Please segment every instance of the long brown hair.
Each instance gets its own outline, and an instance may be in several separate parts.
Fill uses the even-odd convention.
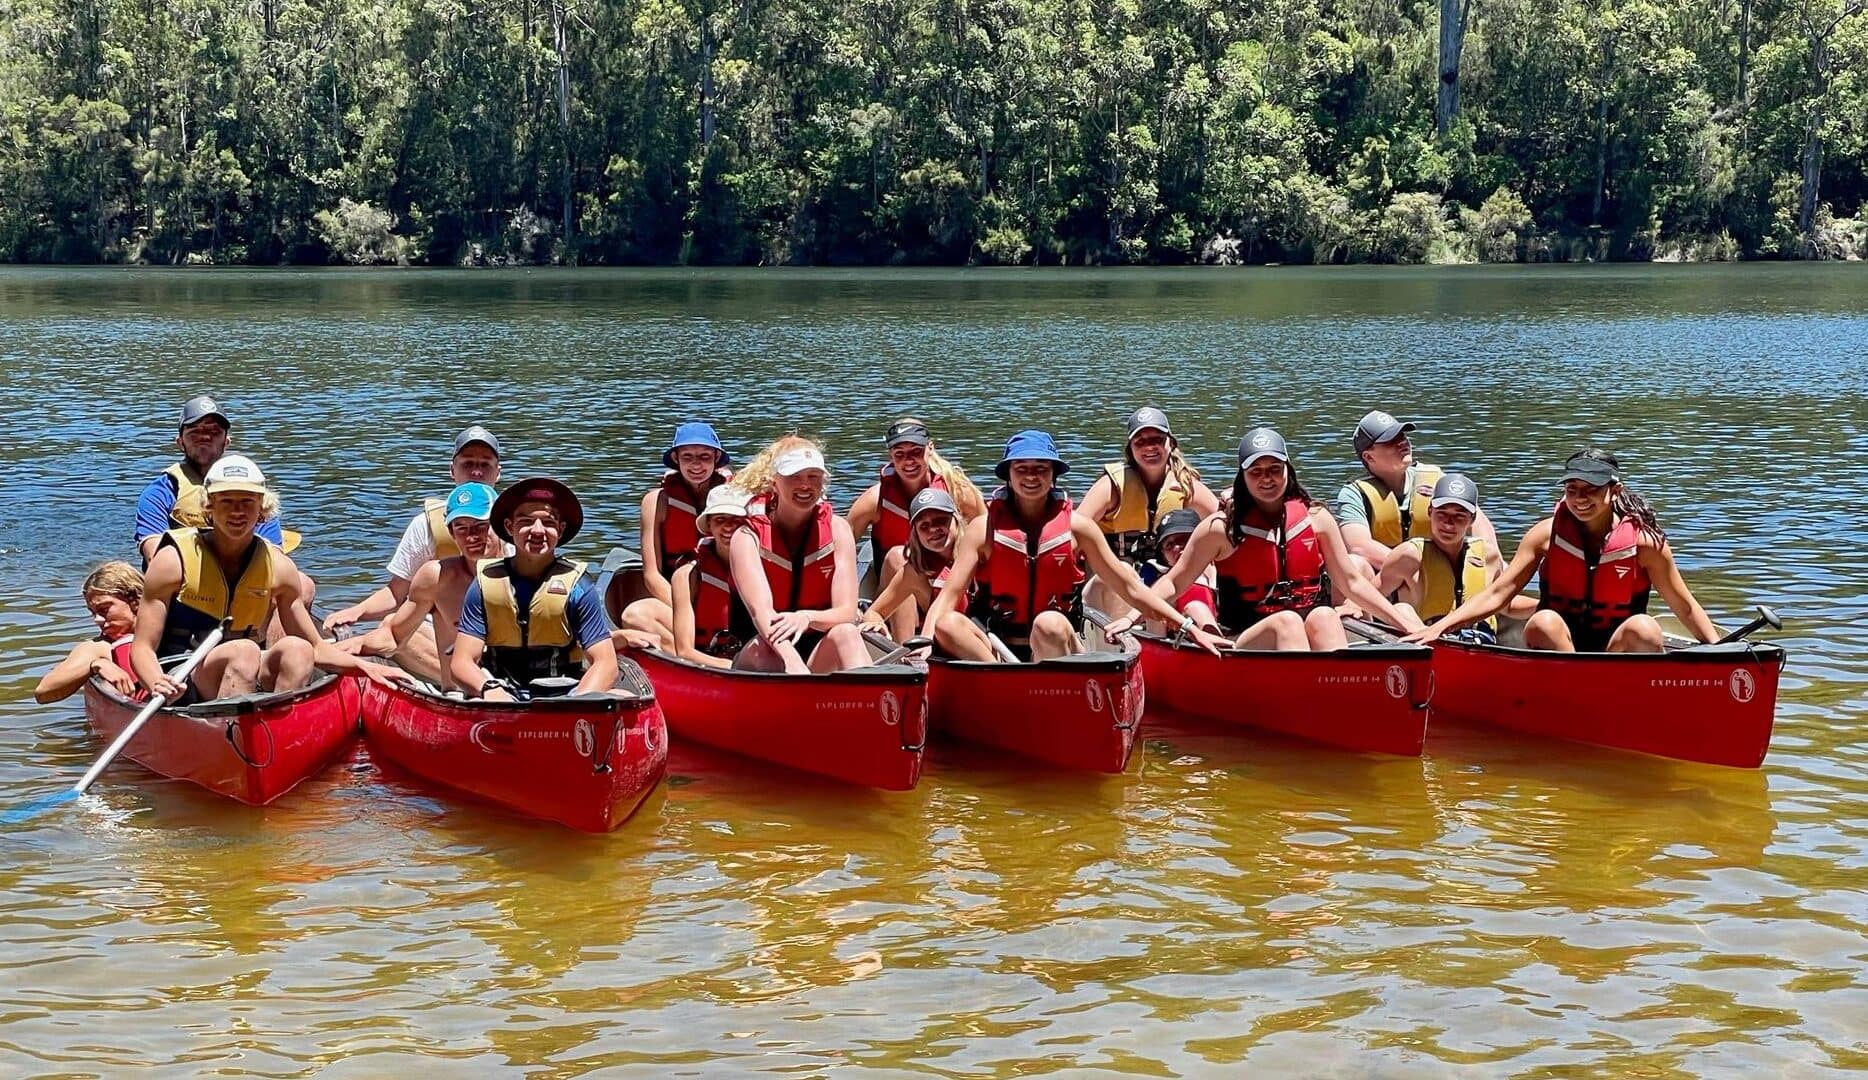
[[[1245,468],[1241,467],[1236,473],[1230,496],[1230,505],[1227,511],[1227,537],[1235,547],[1244,541],[1245,516],[1257,505],[1247,486],[1245,479]],[[1294,462],[1285,460],[1287,480],[1280,502],[1300,501],[1308,507],[1316,505],[1314,500],[1300,482]]]
[[[1612,496],[1611,507],[1615,513],[1635,521],[1639,529],[1648,534],[1656,543],[1665,543],[1666,533],[1658,524],[1656,512],[1650,503],[1630,488],[1620,479],[1621,472],[1618,460],[1612,452],[1590,447],[1572,456],[1571,460],[1582,458],[1607,464],[1614,472],[1621,490]]]

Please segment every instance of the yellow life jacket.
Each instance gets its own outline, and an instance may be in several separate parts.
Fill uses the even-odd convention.
[[[476,579],[481,591],[486,617],[486,662],[482,665],[501,677],[522,683],[538,677],[565,675],[581,671],[585,657],[567,616],[569,599],[585,570],[584,564],[557,559],[533,595],[525,613],[518,608],[510,563],[505,559],[485,559],[476,564]]]
[[[1390,548],[1398,546],[1406,539],[1430,537],[1429,504],[1433,488],[1443,474],[1439,466],[1418,464],[1408,470],[1414,486],[1405,513],[1401,508],[1395,494],[1370,476],[1365,476],[1353,482],[1361,492],[1368,515],[1369,529],[1374,540]]]
[[[1483,539],[1469,538],[1463,546],[1457,577],[1452,562],[1431,540],[1417,538],[1406,541],[1415,548],[1420,558],[1420,593],[1417,612],[1424,621],[1432,622],[1448,614],[1467,599],[1483,590],[1489,584],[1485,561],[1486,547]],[[1496,617],[1485,619],[1483,624],[1496,629]]]
[[[1189,494],[1180,487],[1172,470],[1168,472],[1159,491],[1152,498],[1143,477],[1124,460],[1104,464],[1103,470],[1120,496],[1112,511],[1096,522],[1102,532],[1111,539],[1112,548],[1119,555],[1139,562],[1154,558],[1154,533],[1161,517],[1186,505]]]
[[[208,524],[206,513],[206,492],[203,483],[191,474],[188,461],[176,462],[163,471],[171,479],[175,488],[175,498],[169,514],[171,523],[176,529],[193,528],[205,528]]]
[[[261,639],[272,616],[273,558],[275,547],[268,541],[255,537],[245,557],[244,565],[231,586],[210,545],[210,531],[186,527],[164,533],[159,546],[174,546],[182,559],[183,584],[170,603],[157,653],[165,657],[190,651],[208,632],[227,618],[231,623],[225,639]]]
[[[424,499],[423,511],[431,538],[435,560],[461,556],[461,552],[445,523],[446,499]]]

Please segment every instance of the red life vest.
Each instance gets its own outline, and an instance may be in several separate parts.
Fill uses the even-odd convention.
[[[749,523],[760,544],[763,568],[771,591],[775,612],[828,609],[832,603],[832,584],[834,573],[834,512],[828,501],[819,501],[801,542],[794,550],[780,551],[775,547],[781,541],[772,519],[766,515],[764,503],[755,504]]]
[[[988,549],[976,568],[973,615],[1022,637],[1040,612],[1049,611],[1072,613],[1079,601],[1084,576],[1071,528],[1074,505],[1062,490],[1052,489],[1049,515],[1036,533],[1028,532],[1016,517],[1012,497],[1001,487],[987,501]]]
[[[1253,522],[1263,522],[1263,513],[1255,506],[1248,510],[1243,525],[1243,537],[1231,553],[1216,563],[1218,615],[1223,625],[1241,630],[1264,616],[1288,609],[1303,612],[1327,602],[1328,586],[1321,544],[1310,519],[1310,506],[1296,499],[1285,502],[1283,523],[1271,529],[1257,528]]]
[[[711,655],[730,657],[751,637],[743,635],[751,625],[733,587],[730,568],[711,537],[701,540],[694,553],[690,595],[693,608],[696,647]]]
[[[1629,517],[1618,519],[1595,552],[1583,524],[1559,502],[1553,514],[1552,540],[1539,571],[1540,598],[1538,608],[1558,611],[1572,626],[1579,624],[1599,634],[1611,633],[1629,617],[1646,611],[1652,585],[1638,558],[1639,522]]]
[[[877,560],[888,552],[906,543],[910,535],[909,505],[912,498],[892,465],[885,465],[879,475],[879,514],[871,532],[872,543]],[[949,490],[944,478],[930,470],[927,486],[944,491]]]
[[[110,644],[109,656],[113,664],[134,676],[134,669],[131,664],[130,655],[134,639],[134,634],[127,634]],[[148,691],[144,689],[139,680],[135,692],[130,696],[130,701],[139,702],[148,700]]]
[[[701,538],[696,520],[707,493],[714,487],[730,479],[730,473],[718,469],[704,488],[698,494],[691,490],[678,470],[667,470],[659,485],[660,494],[661,522],[657,532],[660,569],[666,579],[680,566],[691,560]]]

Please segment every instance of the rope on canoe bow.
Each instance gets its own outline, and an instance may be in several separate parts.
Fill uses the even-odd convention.
[[[242,749],[234,734],[238,724],[237,720],[229,720],[225,726],[224,733],[236,756],[249,768],[263,769],[271,765],[276,755],[276,744],[268,722],[264,717],[256,717],[255,724],[266,733],[267,754],[265,762],[258,762],[249,757]]]

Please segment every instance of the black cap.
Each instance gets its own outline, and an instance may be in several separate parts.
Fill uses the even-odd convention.
[[[1404,423],[1384,411],[1375,410],[1365,415],[1357,426],[1354,436],[1354,446],[1358,454],[1374,445],[1390,442],[1418,428],[1411,422]]]
[[[1479,510],[1479,496],[1477,486],[1470,478],[1460,473],[1448,473],[1437,481],[1432,491],[1429,504],[1430,509],[1446,505],[1457,505],[1476,515]]]
[[[1244,468],[1261,458],[1270,457],[1288,463],[1289,458],[1285,440],[1278,432],[1268,427],[1251,428],[1241,439],[1238,451],[1239,467]]]
[[[1156,531],[1157,542],[1161,542],[1175,536],[1188,535],[1197,529],[1203,518],[1197,511],[1187,508],[1181,508],[1172,511],[1162,517],[1159,522]]]
[[[1172,433],[1167,415],[1160,409],[1153,407],[1144,407],[1137,410],[1130,415],[1127,422],[1128,436],[1131,440],[1142,430],[1157,429],[1171,437]]]
[[[217,417],[224,426],[231,427],[231,421],[212,396],[207,394],[199,394],[188,399],[183,405],[180,416],[180,427],[185,429],[209,417]]]
[[[944,511],[957,516],[957,504],[946,490],[930,486],[924,488],[911,499],[908,510],[908,515],[911,522],[923,513],[932,510]]]
[[[454,440],[454,453],[459,454],[467,445],[478,442],[491,449],[496,457],[501,456],[501,447],[496,437],[484,426],[474,424],[461,431]]]
[[[1573,455],[1567,460],[1561,482],[1577,479],[1598,487],[1618,482],[1620,478],[1614,465],[1609,462],[1590,455],[1585,451]]]
[[[930,436],[925,425],[917,421],[899,421],[888,428],[885,438],[885,446],[890,448],[903,443],[925,446],[930,445]]]

